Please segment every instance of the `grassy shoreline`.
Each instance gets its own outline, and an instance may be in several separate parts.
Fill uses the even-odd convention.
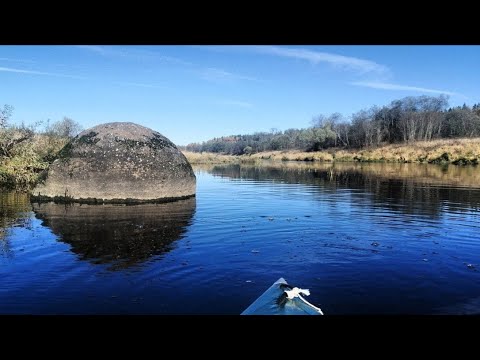
[[[249,163],[259,160],[292,161],[344,162],[382,162],[405,163],[425,163],[467,165],[476,165],[480,163],[480,138],[464,138],[462,139],[443,139],[431,141],[424,141],[407,144],[390,144],[375,148],[353,149],[348,150],[335,148],[316,152],[305,152],[298,150],[276,151],[269,151],[248,155],[241,155],[237,156],[212,153],[195,153],[187,151],[182,151],[191,164]]]
[[[480,138],[470,138],[468,139],[446,139],[424,142],[417,142],[409,144],[391,144],[380,147],[349,150],[334,148],[323,151],[313,152],[305,152],[297,150],[281,151],[269,151],[248,155],[242,155],[238,156],[213,153],[196,153],[185,151],[183,152],[191,164],[230,164],[235,163],[254,164],[263,160],[309,162],[323,162],[327,163],[342,162],[412,163],[426,163],[464,165],[480,165]],[[66,139],[51,139],[45,136],[36,135],[32,140],[18,147],[18,154],[10,159],[1,159],[0,164],[0,188],[6,190],[20,190],[27,191],[34,186],[41,171],[48,168],[49,164],[53,159],[46,159],[48,154],[56,154],[65,143]]]

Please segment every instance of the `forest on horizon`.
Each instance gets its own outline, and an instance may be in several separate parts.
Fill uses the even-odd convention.
[[[411,96],[396,100],[385,106],[373,106],[359,111],[347,117],[337,112],[329,115],[320,115],[313,118],[311,127],[300,129],[293,128],[282,131],[273,128],[270,132],[257,132],[253,134],[223,136],[200,143],[192,143],[180,148],[193,152],[209,152],[236,155],[251,154],[265,151],[286,150],[318,151],[334,147],[351,148],[358,149],[396,143],[409,143],[417,141],[428,141],[437,139],[468,138],[480,136],[480,103],[476,103],[471,107],[466,105],[454,107],[448,107],[448,97],[441,95],[436,97],[423,95],[415,97]]]

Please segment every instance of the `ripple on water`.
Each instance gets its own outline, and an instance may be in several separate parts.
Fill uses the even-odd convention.
[[[480,295],[479,221],[480,192],[469,179],[476,173],[448,169],[437,172],[434,168],[380,164],[326,164],[268,163],[260,166],[216,166],[197,169],[197,196],[188,203],[155,207],[96,208],[34,207],[34,212],[27,198],[14,194],[0,194],[0,313],[19,313],[232,314],[239,314],[272,283],[282,276],[295,285],[311,289],[310,301],[319,305],[329,314],[438,313],[472,312]]]

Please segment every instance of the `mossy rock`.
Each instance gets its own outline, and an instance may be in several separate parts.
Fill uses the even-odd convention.
[[[479,162],[477,158],[470,159],[462,157],[452,162],[452,164],[457,165],[478,165]]]
[[[429,160],[428,163],[435,164],[445,164],[450,162],[450,158],[449,154],[445,152],[443,154],[436,158],[432,159]]]

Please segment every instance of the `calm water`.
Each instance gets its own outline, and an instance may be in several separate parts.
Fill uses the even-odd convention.
[[[31,204],[25,195],[10,193],[0,194],[0,313],[35,314],[239,314],[268,287],[282,275],[293,285],[311,289],[309,301],[320,306],[326,314],[397,314],[480,313],[480,168],[425,165],[350,164],[316,165],[289,163],[275,165],[266,163],[261,166],[214,166],[196,167],[197,195],[194,199],[168,204],[128,206],[107,206]]]

